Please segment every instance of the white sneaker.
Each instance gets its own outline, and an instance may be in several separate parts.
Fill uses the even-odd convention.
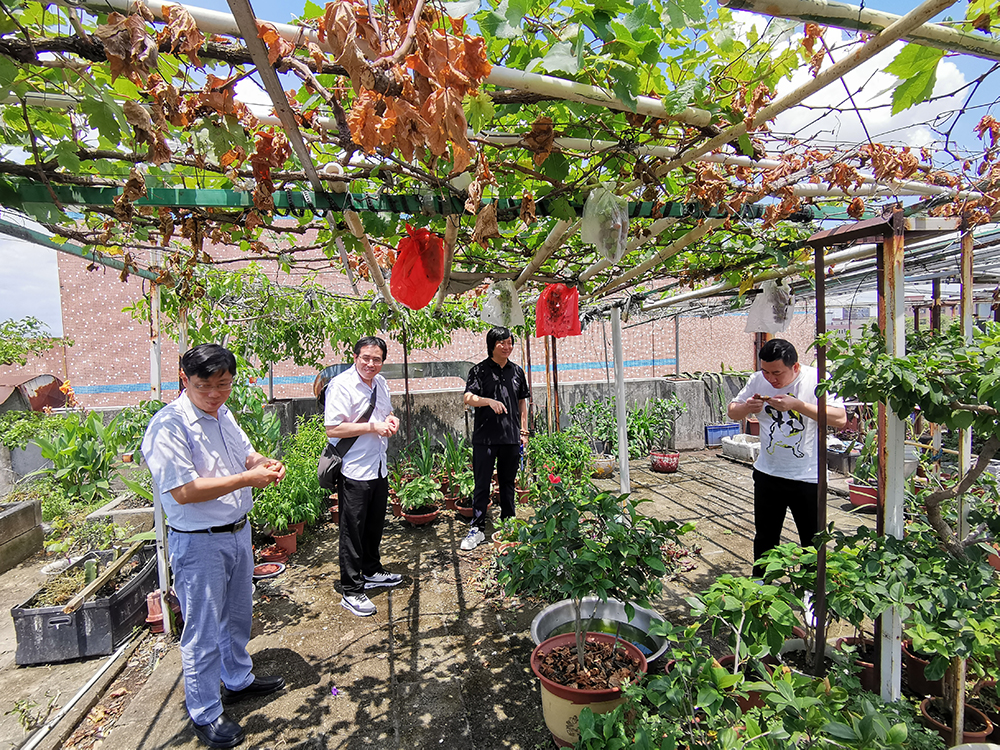
[[[341,605],[350,612],[360,617],[370,616],[376,613],[376,607],[364,593],[358,595],[345,595],[342,600]]]
[[[369,589],[386,586],[394,586],[402,583],[402,575],[391,573],[387,571],[383,571],[370,576],[364,575],[365,589]]]
[[[485,534],[478,529],[473,527],[465,538],[461,543],[460,548],[464,551],[470,551],[474,549],[485,540]]]

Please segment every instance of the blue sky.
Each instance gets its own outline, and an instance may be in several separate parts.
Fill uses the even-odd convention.
[[[0,236],[0,320],[33,316],[45,322],[54,335],[62,333],[55,251]],[[965,56],[955,56],[943,73],[942,86],[970,80],[989,68],[989,62]],[[305,1],[251,0],[255,14],[259,19],[276,22],[290,22],[294,11],[301,11]],[[833,134],[849,142],[860,142],[858,116],[844,114],[832,127],[828,124],[815,126],[820,134]],[[904,15],[918,4],[917,0],[875,0],[862,4],[869,9]],[[966,116],[956,133],[964,131],[963,138],[967,138],[971,128],[986,111],[976,110]],[[189,4],[229,13],[226,0],[193,0]],[[801,119],[787,118],[776,123],[776,131],[798,132],[803,125]],[[934,20],[964,15],[966,3],[960,2]],[[902,132],[901,137],[912,143],[927,135],[916,128]],[[926,111],[911,113],[910,120],[915,123],[927,119]],[[872,89],[879,93],[884,87],[878,83],[865,86],[865,93]],[[842,88],[831,87],[830,97],[842,96]],[[312,0],[321,6],[325,0]],[[870,119],[877,120],[879,115],[873,114]]]

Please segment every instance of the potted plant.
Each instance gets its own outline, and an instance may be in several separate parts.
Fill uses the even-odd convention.
[[[399,491],[399,500],[401,505],[403,518],[413,525],[421,525],[432,522],[437,516],[440,510],[440,503],[444,497],[440,488],[440,484],[433,476],[425,475],[418,475],[409,480]]]
[[[527,527],[527,520],[513,516],[508,518],[498,520],[494,525],[496,529],[491,536],[496,552],[501,553],[518,543],[520,530]]]
[[[442,482],[442,491],[445,495],[446,509],[454,510],[456,500],[458,495],[456,477],[459,473],[468,470],[472,462],[471,447],[462,436],[457,436],[450,432],[445,432],[444,444],[441,462],[442,473],[444,478]]]
[[[626,603],[628,617],[634,614],[634,604],[644,605],[663,588],[662,577],[672,571],[664,547],[690,528],[639,514],[637,501],[628,496],[599,491],[588,483],[570,492],[559,476],[550,474],[545,496],[519,537],[520,543],[500,558],[499,581],[508,594],[560,595],[573,601],[574,621],[573,632],[546,639],[532,651],[531,667],[542,683],[544,716],[557,744],[569,745],[577,739],[576,718],[584,704],[596,701],[595,710],[609,710],[621,700],[622,681],[638,679],[647,667],[641,650],[611,634],[586,632],[581,612],[583,598],[593,594],[605,602],[612,597]]]
[[[471,468],[466,467],[455,474],[452,478],[452,486],[456,496],[455,505],[455,509],[464,517],[471,518],[473,514],[473,509],[472,505],[475,486],[475,479],[474,474]]]
[[[650,454],[651,468],[656,472],[671,473],[677,471],[679,460],[679,453],[670,449],[670,442],[673,436],[674,429],[677,418],[686,411],[687,407],[675,394],[667,399],[660,398],[652,400],[648,406],[651,427],[650,440]]]
[[[856,507],[862,507],[868,505],[877,505],[878,499],[877,431],[869,430],[861,443],[860,452],[855,463],[851,476],[848,482],[850,503]],[[854,446],[853,442],[846,452],[849,456]]]
[[[569,413],[572,424],[576,425],[586,437],[592,453],[597,456],[610,455],[617,428],[614,408],[610,408],[606,400],[585,400],[573,406]]]

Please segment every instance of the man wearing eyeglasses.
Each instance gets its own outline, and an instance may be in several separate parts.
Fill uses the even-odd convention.
[[[237,367],[234,355],[217,344],[203,344],[188,350],[181,359],[182,394],[152,417],[140,448],[152,474],[153,485],[167,519],[170,563],[184,622],[180,646],[184,677],[186,706],[196,735],[210,747],[227,748],[243,742],[244,730],[224,713],[223,705],[272,693],[284,687],[284,678],[255,676],[247,645],[251,636],[253,555],[250,530],[245,518],[253,504],[251,488],[263,488],[282,479],[286,470],[280,462],[257,453],[225,404],[232,390]]]
[[[380,373],[387,353],[386,341],[377,337],[363,337],[354,346],[354,366],[336,376],[327,386],[325,405],[326,434],[334,445],[342,439],[357,438],[343,457],[338,492],[340,515],[339,559],[341,572],[342,606],[355,615],[362,617],[373,615],[377,608],[364,592],[379,587],[394,586],[402,582],[402,577],[385,569],[381,564],[380,551],[388,499],[388,485],[386,452],[389,437],[398,432],[399,420],[393,413],[387,382]],[[362,420],[374,397],[374,406],[368,418]]]

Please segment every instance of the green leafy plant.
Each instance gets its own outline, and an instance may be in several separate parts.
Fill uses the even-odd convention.
[[[430,509],[439,505],[443,500],[444,496],[440,488],[440,484],[433,476],[425,475],[418,475],[404,484],[398,493],[399,500],[404,511],[413,512],[422,509]]]
[[[672,395],[669,399],[659,398],[650,401],[647,405],[649,417],[650,431],[648,435],[650,450],[668,450],[670,441],[673,435],[677,418],[687,411],[687,406],[676,395]]]
[[[231,410],[237,422],[247,435],[255,450],[264,455],[275,455],[280,434],[280,420],[276,414],[265,410],[267,397],[263,389],[256,385],[256,377],[245,374],[248,370],[243,366],[238,370],[239,374],[234,381],[234,388],[225,404]]]
[[[9,410],[0,415],[0,444],[10,450],[23,449],[38,435],[50,441],[58,431],[62,429],[64,417],[60,415],[51,415],[36,411]]]
[[[254,491],[254,505],[249,515],[251,520],[259,526],[268,525],[278,533],[287,528],[289,524],[314,521],[324,509],[324,501],[328,494],[319,485],[316,468],[318,457],[327,441],[322,414],[309,417],[302,416],[297,420],[295,432],[289,434],[282,441],[281,459],[285,466],[286,474],[282,481]]]
[[[72,346],[73,342],[68,339],[55,338],[50,335],[45,324],[34,317],[28,317],[21,319],[7,319],[0,322],[0,365],[12,365],[25,366],[28,356],[38,356],[60,344]]]
[[[565,431],[548,434],[543,433],[534,435],[528,440],[527,455],[536,478],[543,482],[549,474],[578,478],[585,476],[589,469],[591,452],[582,433],[576,427]]]
[[[475,487],[475,479],[474,474],[471,468],[465,468],[452,475],[449,481],[451,487],[455,493],[459,503],[466,506],[470,504],[472,499]]]
[[[117,446],[113,432],[103,424],[101,417],[98,413],[92,412],[85,417],[78,413],[70,413],[64,421],[62,430],[56,433],[50,440],[39,435],[34,438],[40,449],[42,457],[52,462],[53,466],[40,469],[33,474],[48,474],[61,483],[67,493],[89,503],[98,498],[108,498],[111,494],[111,480],[113,463],[117,455]]]
[[[592,447],[595,442],[605,442],[613,444],[617,441],[617,422],[613,405],[609,404],[607,400],[584,400],[573,406],[570,411],[570,418],[573,424],[577,425],[583,433],[591,442]]]
[[[109,422],[109,428],[119,449],[125,453],[133,453],[139,450],[146,430],[153,415],[165,405],[161,400],[147,400],[137,405],[124,408]]]
[[[682,525],[642,515],[637,508],[642,503],[628,496],[599,491],[587,484],[580,494],[569,492],[558,477],[553,476],[547,487],[547,494],[526,526],[519,534],[520,542],[501,563],[499,580],[509,594],[560,595],[573,601],[577,658],[585,666],[583,622],[580,609],[583,597],[595,595],[605,602],[610,596],[623,602],[630,620],[636,604],[646,606],[651,598],[662,590],[664,577],[676,572],[675,558],[667,556],[663,548],[694,527],[690,524]]]
[[[43,706],[28,698],[19,699],[15,700],[12,708],[3,715],[15,715],[23,732],[27,733],[41,727],[53,710],[56,702],[59,697],[59,693],[53,694],[47,690],[44,697],[48,699],[47,704]]]

